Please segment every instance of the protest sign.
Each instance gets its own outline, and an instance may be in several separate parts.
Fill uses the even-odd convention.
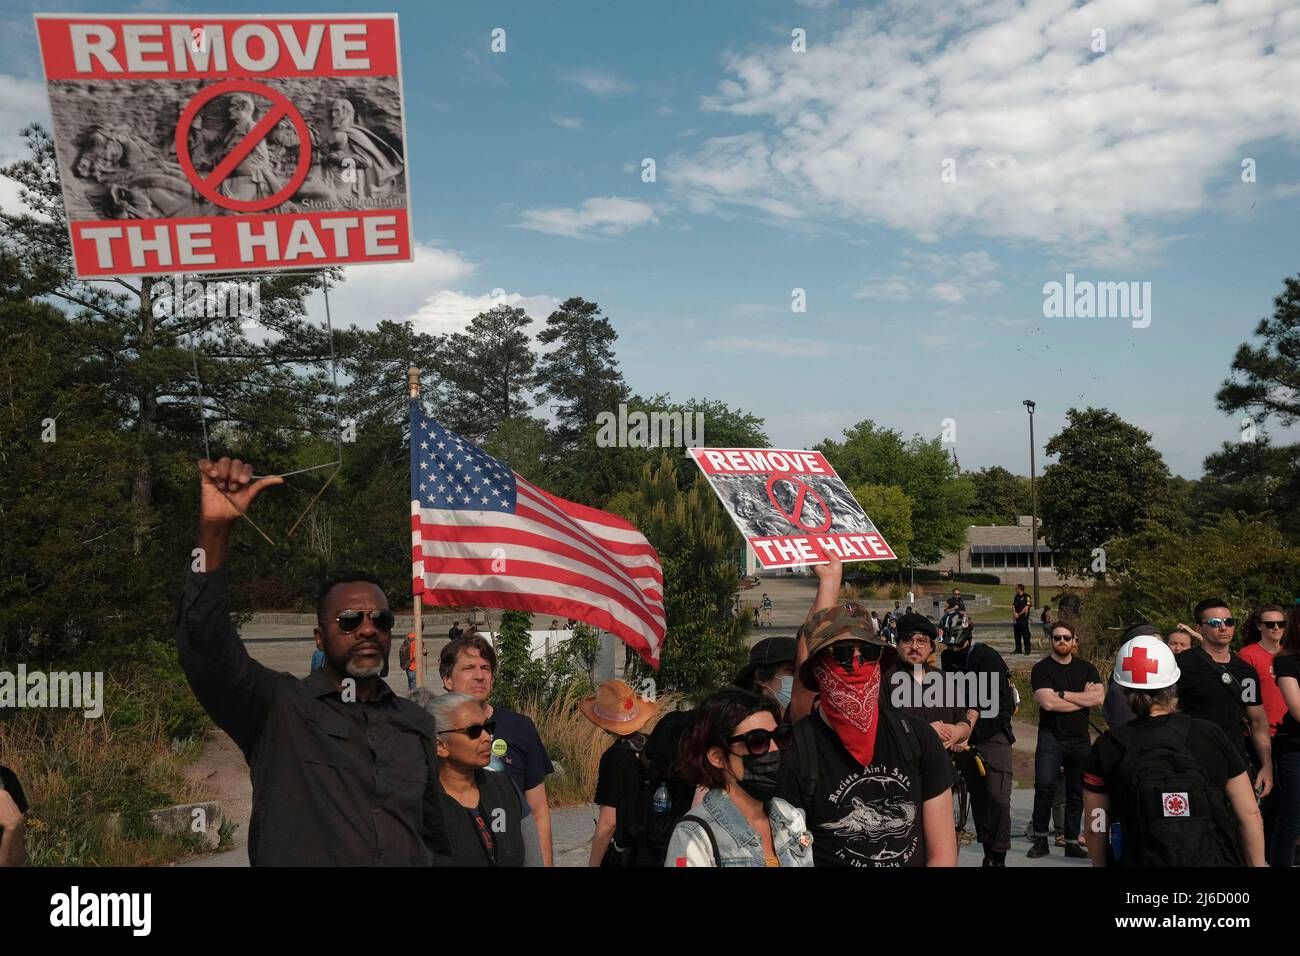
[[[331,265],[412,260],[408,170],[396,14],[378,15],[105,15],[37,15],[36,22],[53,120],[55,145],[77,276],[84,279],[126,274],[263,272],[272,269],[319,269]]]
[[[828,461],[820,452],[799,450],[692,448],[688,450],[765,569],[827,563],[827,554],[835,554],[845,561],[876,561],[893,559],[895,555]]]

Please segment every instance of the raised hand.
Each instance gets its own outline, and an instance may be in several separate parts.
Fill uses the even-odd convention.
[[[202,458],[197,464],[201,479],[200,521],[204,523],[230,523],[249,510],[253,500],[268,486],[283,484],[283,478],[276,476],[268,476],[253,482],[253,466],[240,460],[223,457],[214,463]]]

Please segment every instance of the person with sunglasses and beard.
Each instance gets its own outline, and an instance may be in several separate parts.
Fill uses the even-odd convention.
[[[224,457],[215,462],[200,459],[200,515],[197,545],[178,607],[176,637],[180,662],[194,693],[209,715],[239,746],[249,764],[253,793],[248,856],[253,866],[427,866],[432,861],[430,846],[447,847],[436,802],[427,806],[424,794],[435,767],[433,719],[418,706],[397,696],[380,678],[391,644],[394,617],[382,587],[367,575],[340,575],[324,583],[317,598],[315,640],[326,656],[324,668],[302,679],[270,669],[252,659],[231,624],[227,556],[232,526],[265,488],[283,483],[277,475],[253,481],[252,465]]]
[[[1211,721],[1219,726],[1247,760],[1257,798],[1266,798],[1273,789],[1272,745],[1268,717],[1262,704],[1260,676],[1253,666],[1231,651],[1236,621],[1225,601],[1217,596],[1200,601],[1192,611],[1202,644],[1178,655],[1179,674],[1178,693],[1180,709],[1188,715]]]
[[[1033,843],[1026,857],[1033,859],[1049,855],[1048,830],[1063,770],[1066,798],[1063,842],[1065,857],[1087,859],[1088,853],[1080,841],[1083,801],[1083,768],[1090,749],[1089,710],[1104,703],[1105,688],[1094,665],[1075,656],[1078,646],[1074,625],[1059,620],[1052,625],[1050,654],[1035,664],[1031,672],[1031,684],[1035,700],[1039,706],[1039,725],[1035,753],[1035,789],[1032,820]]]
[[[708,697],[698,709],[695,721],[683,741],[677,768],[692,785],[708,788],[702,802],[677,823],[668,844],[664,865],[672,867],[712,866],[727,867],[808,867],[813,865],[812,837],[807,829],[803,812],[775,794],[782,760],[780,752],[790,746],[791,727],[780,723],[780,708],[770,697],[728,686]]]
[[[846,867],[955,866],[957,855],[952,803],[950,762],[936,732],[923,720],[892,707],[888,692],[882,693],[883,677],[897,660],[897,652],[876,633],[867,610],[857,603],[838,604],[842,570],[840,559],[829,553],[827,563],[814,566],[819,580],[818,594],[800,633],[791,716],[795,719],[792,746],[785,754],[777,794],[804,812],[813,835],[815,866]]]
[[[426,689],[419,689],[413,698],[432,715],[437,729],[438,787],[431,789],[431,798],[439,800],[449,845],[447,852],[434,851],[433,866],[480,867],[542,867],[542,859],[536,824],[526,799],[508,774],[486,771],[492,757],[492,744],[496,721],[488,717],[485,703],[470,695],[453,692],[436,697]]]

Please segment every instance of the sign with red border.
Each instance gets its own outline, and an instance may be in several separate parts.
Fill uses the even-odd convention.
[[[144,15],[36,15],[36,24],[53,119],[55,144],[76,272],[83,279],[122,275],[315,269],[344,264],[410,261],[414,255],[397,15]]]
[[[802,450],[689,448],[689,452],[765,569],[771,569],[826,563],[831,553],[846,561],[882,561],[896,558],[889,545],[821,452]]]

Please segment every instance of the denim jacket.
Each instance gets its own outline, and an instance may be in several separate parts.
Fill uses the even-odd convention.
[[[722,867],[764,867],[765,863],[761,839],[722,788],[709,791],[700,805],[691,811],[691,815],[707,820],[717,842]],[[766,804],[774,848],[781,867],[813,867],[812,835],[808,830],[803,812],[782,799],[774,797]],[[665,866],[716,866],[712,845],[700,824],[687,817],[678,822],[669,841],[665,862]]]

